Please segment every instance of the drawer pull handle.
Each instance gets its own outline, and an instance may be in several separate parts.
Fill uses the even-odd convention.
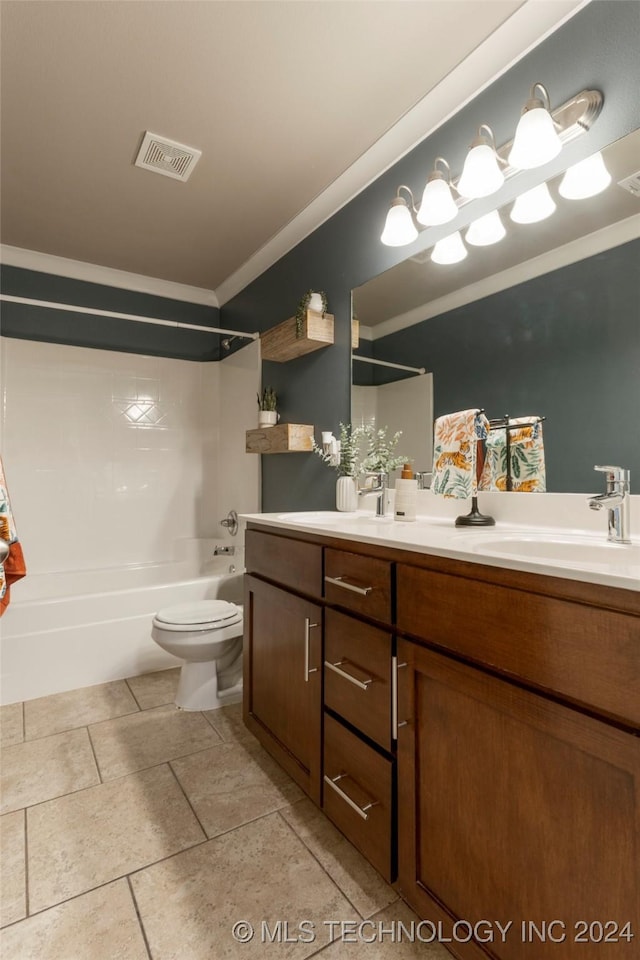
[[[361,587],[347,582],[342,576],[338,577],[333,577],[325,576],[324,578],[325,582],[330,583],[361,595],[365,596],[372,592],[373,588],[371,587]]]
[[[325,660],[325,666],[343,678],[365,691],[366,691],[373,682],[373,678],[369,678],[363,681],[357,679],[343,669],[341,669],[345,661],[339,661],[335,664]]]
[[[310,674],[318,671],[316,667],[311,668],[309,664],[310,662],[310,630],[317,627],[318,623],[311,623],[310,618],[305,618],[304,645],[304,682],[308,684]]]
[[[342,773],[332,779],[327,775],[324,776],[324,780],[363,820],[368,820],[368,811],[373,807],[378,805],[377,801],[371,801],[361,807],[353,800],[337,785],[337,781],[348,777],[348,774]]]
[[[392,740],[398,740],[398,728],[407,725],[406,721],[398,722],[398,670],[407,666],[407,662],[398,663],[398,658],[394,655],[392,658],[392,686],[391,690],[392,708]]]

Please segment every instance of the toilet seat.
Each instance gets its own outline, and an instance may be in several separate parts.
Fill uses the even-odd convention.
[[[230,602],[219,600],[211,600],[180,604],[161,609],[156,615],[153,622],[154,626],[171,632],[219,630],[234,625],[242,620],[242,607]]]

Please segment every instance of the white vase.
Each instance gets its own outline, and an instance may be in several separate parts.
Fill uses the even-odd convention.
[[[323,302],[321,294],[314,291],[309,298],[308,309],[321,314],[323,313]]]
[[[275,411],[267,411],[259,410],[258,423],[259,428],[269,427],[277,424],[279,417],[278,413]]]
[[[336,486],[336,510],[346,512],[352,512],[357,510],[357,504],[358,500],[355,477],[342,476],[337,479]]]

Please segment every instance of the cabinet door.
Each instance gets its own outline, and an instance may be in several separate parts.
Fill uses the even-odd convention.
[[[248,575],[245,579],[244,633],[244,718],[247,725],[266,748],[316,803],[320,803],[321,789],[320,782],[322,705],[321,700],[322,678],[322,610],[319,606]]]
[[[407,641],[399,641],[399,657],[409,665],[399,675],[400,726],[398,740],[399,826],[399,873],[401,890],[424,919],[445,922],[445,932],[456,918],[475,924],[482,920],[511,925],[503,940],[494,926],[495,939],[485,947],[455,943],[460,958],[496,957],[502,960],[602,960],[603,956],[626,960],[637,957],[640,940],[639,814],[640,738]],[[634,940],[623,939],[626,923],[634,936]]]

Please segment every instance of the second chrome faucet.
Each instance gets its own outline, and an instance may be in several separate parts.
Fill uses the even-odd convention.
[[[608,509],[608,540],[617,543],[630,543],[630,470],[616,466],[603,466],[597,465],[593,469],[606,474],[606,492],[592,497],[588,500],[589,507],[594,510],[599,510],[605,507]]]

